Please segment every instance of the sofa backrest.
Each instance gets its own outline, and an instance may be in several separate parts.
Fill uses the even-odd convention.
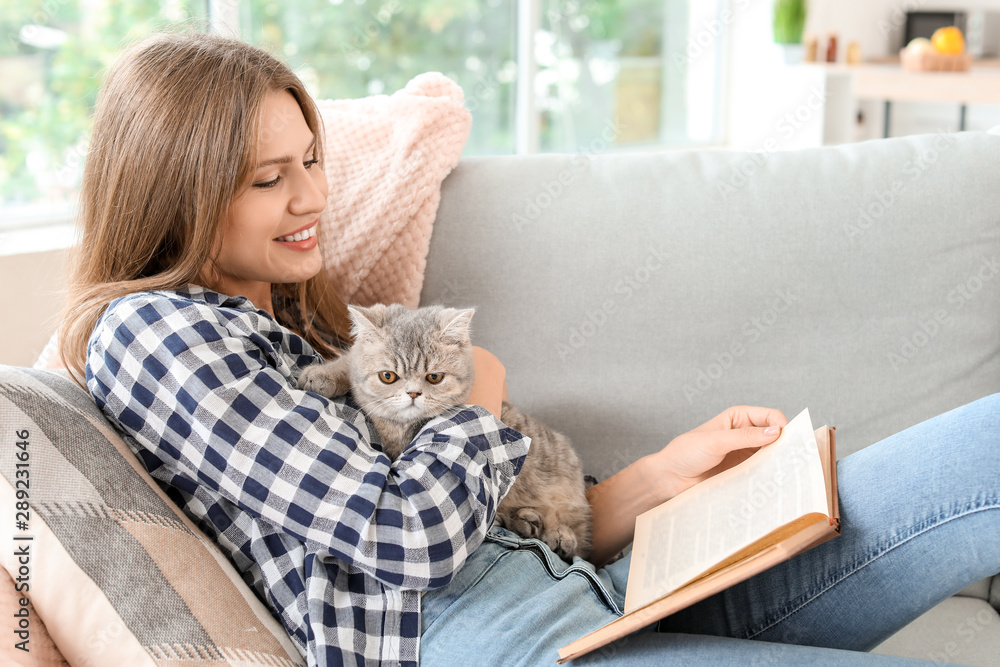
[[[478,307],[473,322],[474,341],[496,353],[507,367],[511,401],[573,438],[588,472],[604,477],[735,403],[778,407],[790,418],[808,406],[816,425],[835,424],[840,457],[952,407],[1000,390],[1000,135],[982,132],[920,135],[790,152],[755,153],[700,150],[600,155],[539,155],[464,159],[445,181],[429,254],[421,302]]]

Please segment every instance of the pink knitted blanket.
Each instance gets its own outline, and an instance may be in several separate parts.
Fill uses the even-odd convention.
[[[439,73],[424,73],[411,80],[404,89],[389,96],[380,95],[359,99],[317,101],[325,128],[325,168],[330,187],[329,204],[321,219],[319,240],[331,280],[347,303],[370,305],[374,303],[401,303],[413,308],[418,305],[433,223],[440,199],[440,185],[459,160],[471,127],[471,114],[465,106],[463,92],[457,84]]]

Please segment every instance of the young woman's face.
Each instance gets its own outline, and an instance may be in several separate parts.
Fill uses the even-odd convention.
[[[226,294],[247,296],[258,307],[270,308],[270,283],[291,283],[303,281],[317,274],[322,269],[322,259],[317,244],[316,231],[320,213],[327,204],[328,186],[322,167],[316,163],[314,147],[316,139],[308,126],[295,98],[287,91],[270,93],[263,105],[258,149],[259,161],[252,179],[236,197],[222,226],[221,246],[214,260],[215,267],[206,267],[205,274],[213,284],[209,286]]]

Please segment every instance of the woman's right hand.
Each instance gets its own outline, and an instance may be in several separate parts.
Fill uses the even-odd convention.
[[[660,478],[666,486],[663,491],[668,499],[698,483],[736,465],[746,459],[760,448],[775,441],[788,421],[781,411],[761,407],[745,406],[734,406],[693,430],[676,437],[662,450],[653,456],[659,459]]]
[[[611,477],[588,489],[587,493],[593,513],[593,550],[590,561],[599,567],[633,540],[636,516],[659,505],[701,481],[744,460],[761,447],[775,441],[787,420],[780,411],[756,407],[738,406],[729,409],[697,428],[676,437],[663,449],[639,459]]]

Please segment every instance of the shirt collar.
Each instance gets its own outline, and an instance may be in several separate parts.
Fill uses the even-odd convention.
[[[213,306],[233,308],[246,311],[254,311],[264,313],[270,317],[269,313],[255,307],[251,301],[245,296],[229,296],[199,285],[193,283],[189,283],[186,288],[177,290],[177,293],[183,295],[191,300],[205,303]]]

